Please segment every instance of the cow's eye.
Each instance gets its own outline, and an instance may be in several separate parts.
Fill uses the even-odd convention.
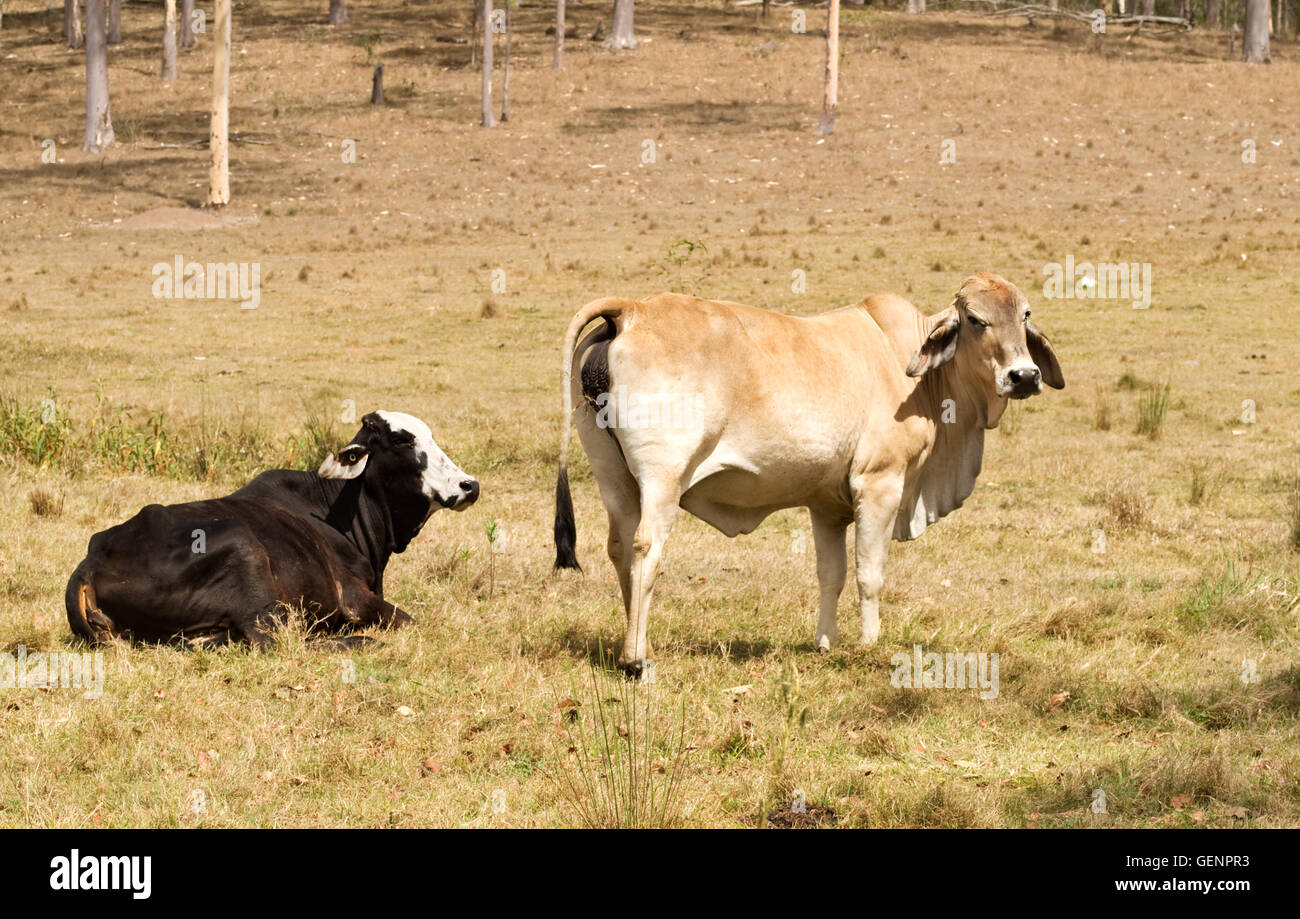
[[[983,328],[987,327],[988,323],[978,318],[972,314],[968,314],[968,319],[970,326],[977,328]]]

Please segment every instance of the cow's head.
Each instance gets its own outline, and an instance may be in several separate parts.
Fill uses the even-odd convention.
[[[907,367],[908,376],[919,377],[952,361],[964,379],[978,381],[983,390],[999,402],[1008,398],[1023,399],[1041,392],[1043,383],[1057,389],[1065,387],[1060,366],[1047,338],[1029,319],[1030,311],[1027,299],[1014,285],[992,273],[981,273],[967,279],[959,289],[951,306],[933,318],[934,327]]]
[[[440,508],[463,510],[478,499],[479,483],[455,465],[437,446],[427,425],[414,416],[399,412],[377,411],[363,416],[361,428],[348,445],[327,457],[317,472],[323,478],[352,479],[365,475],[367,485],[383,492],[396,526],[414,531],[397,535],[402,546],[412,538],[430,514]]]

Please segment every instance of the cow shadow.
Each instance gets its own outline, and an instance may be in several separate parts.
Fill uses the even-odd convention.
[[[685,641],[661,640],[655,646],[656,659],[661,661],[683,656],[711,658],[718,658],[730,663],[742,663],[766,658],[777,652],[786,652],[798,654],[813,654],[816,646],[810,641],[786,645],[763,639],[747,639],[731,640],[709,637]],[[570,625],[533,652],[539,657],[568,657],[607,669],[615,668],[618,655],[622,648],[622,637],[610,635],[609,630]]]

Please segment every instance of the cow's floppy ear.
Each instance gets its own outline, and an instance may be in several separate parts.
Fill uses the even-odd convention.
[[[1063,389],[1065,384],[1059,363],[1047,337],[1031,322],[1026,319],[1026,335],[1030,356],[1041,372],[1043,382],[1055,389]]]
[[[340,479],[351,479],[360,475],[364,470],[367,464],[369,452],[367,448],[357,443],[352,443],[333,454],[329,455],[323,462],[318,470],[318,475],[323,478]]]
[[[955,354],[961,322],[960,316],[954,304],[936,316],[937,324],[913,357],[906,369],[906,374],[910,377],[919,377],[951,360]]]

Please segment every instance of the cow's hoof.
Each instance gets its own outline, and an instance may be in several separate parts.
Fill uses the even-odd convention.
[[[828,635],[824,634],[816,637],[816,646],[818,651],[824,653],[829,652],[832,648],[833,643],[832,638]]]
[[[620,660],[617,667],[629,678],[640,678],[645,670],[649,662],[645,660],[628,661]]]

